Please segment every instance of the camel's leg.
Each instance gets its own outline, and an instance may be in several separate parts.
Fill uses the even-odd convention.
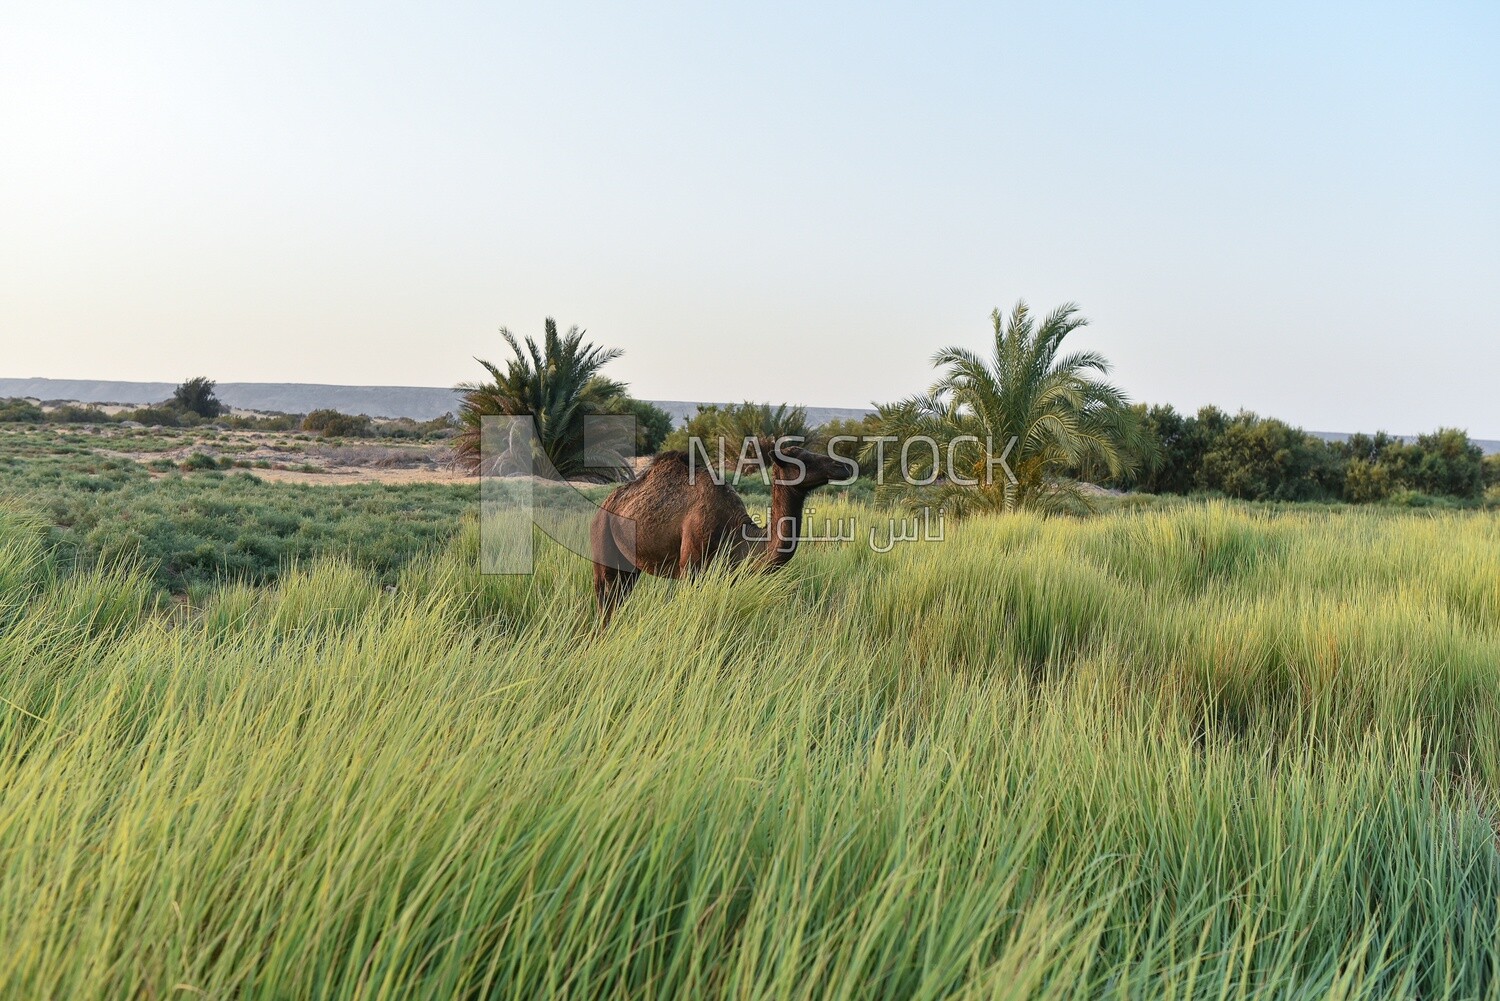
[[[601,617],[601,626],[607,626],[615,610],[624,602],[639,579],[640,572],[624,554],[615,536],[611,522],[615,516],[602,509],[596,516],[591,526],[591,546],[594,565],[594,585],[597,603]]]
[[[607,627],[614,613],[626,599],[639,579],[639,572],[622,571],[616,568],[595,564],[595,587],[596,599],[601,617],[601,627]]]
[[[718,534],[708,525],[704,519],[694,514],[689,514],[683,521],[677,572],[679,577],[693,577],[705,570],[718,549]]]

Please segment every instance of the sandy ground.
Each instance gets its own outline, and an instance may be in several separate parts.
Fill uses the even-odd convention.
[[[479,483],[478,476],[452,470],[355,467],[340,467],[324,472],[307,472],[296,470],[255,468],[235,471],[247,472],[258,479],[270,482],[281,482],[320,485],[344,485],[358,483],[377,483],[403,485],[429,483]]]
[[[116,436],[112,429],[100,434],[100,454],[126,458],[146,466],[162,460],[178,465],[198,453],[242,463],[234,468],[266,481],[331,485],[362,483],[407,484],[430,483],[476,483],[479,478],[456,467],[453,454],[446,443],[372,439],[355,439],[334,441],[308,440],[297,434],[255,431],[226,431],[197,435],[187,431],[180,446],[163,450],[141,451],[108,448]],[[153,475],[168,475],[153,469]]]
[[[96,435],[96,454],[127,459],[148,467],[163,461],[179,467],[196,454],[232,460],[237,464],[230,471],[247,473],[263,481],[331,486],[370,483],[398,485],[427,484],[477,484],[481,478],[458,467],[446,441],[418,441],[395,439],[308,439],[299,433],[209,429],[162,432],[178,436],[182,443],[170,448],[147,451],[109,446],[128,444],[133,433],[111,425],[75,425],[69,430]],[[591,480],[567,481],[579,489],[599,486]],[[171,475],[170,471],[151,469],[153,477]],[[651,461],[648,457],[636,460],[637,471]]]

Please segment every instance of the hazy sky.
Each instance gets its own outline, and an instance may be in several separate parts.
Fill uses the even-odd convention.
[[[1072,298],[1094,322],[1078,341],[1113,358],[1117,380],[1138,400],[1257,409],[1316,429],[1418,431],[1455,423],[1481,438],[1500,436],[1500,4],[764,4],[726,5],[127,3],[8,0],[0,9],[0,376],[172,380],[201,372],[220,379],[444,386],[480,374],[471,357],[503,357],[497,326],[536,335],[548,313],[627,353],[610,371],[647,399],[778,400],[853,407],[906,395],[931,381],[930,354],[945,344],[985,345],[990,308],[1024,297],[1041,309]]]

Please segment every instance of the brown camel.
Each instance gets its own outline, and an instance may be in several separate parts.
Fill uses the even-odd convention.
[[[811,490],[848,474],[847,466],[831,458],[798,447],[761,440],[759,445],[772,479],[770,521],[764,530],[751,520],[743,501],[727,482],[716,482],[706,462],[692,463],[686,452],[669,452],[656,456],[639,478],[614,490],[592,521],[591,538],[596,597],[605,626],[635,585],[641,572],[667,578],[691,576],[718,556],[733,565],[756,559],[764,573],[774,571],[789,561],[796,551],[805,501]]]

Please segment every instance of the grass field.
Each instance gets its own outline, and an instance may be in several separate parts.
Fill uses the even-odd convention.
[[[1172,997],[1491,997],[1500,989],[1500,859],[1493,822],[1500,785],[1500,521],[1494,515],[1285,510],[1188,504],[1070,521],[1017,516],[948,526],[948,540],[874,554],[863,543],[808,545],[780,577],[644,583],[606,635],[593,630],[586,562],[545,547],[535,577],[479,577],[477,525],[392,570],[393,594],[367,566],[336,557],[307,563],[266,586],[233,585],[171,603],[152,569],[105,560],[72,573],[43,521],[13,506],[0,515],[0,990],[2,997]],[[822,513],[871,519],[872,509],[829,504]]]
[[[385,584],[394,583],[400,568],[417,555],[448,543],[458,530],[462,514],[475,508],[478,484],[417,483],[393,486],[373,482],[330,487],[263,482],[264,469],[219,469],[206,457],[243,455],[248,437],[200,431],[117,431],[109,438],[82,430],[0,427],[0,503],[34,512],[47,526],[47,541],[61,562],[86,568],[136,560],[162,587],[200,597],[226,579],[258,584],[275,580],[290,562],[337,556],[370,570]],[[171,462],[154,463],[130,457],[168,450],[204,458],[203,468]],[[284,436],[276,441],[299,466],[309,449],[323,447]]]

